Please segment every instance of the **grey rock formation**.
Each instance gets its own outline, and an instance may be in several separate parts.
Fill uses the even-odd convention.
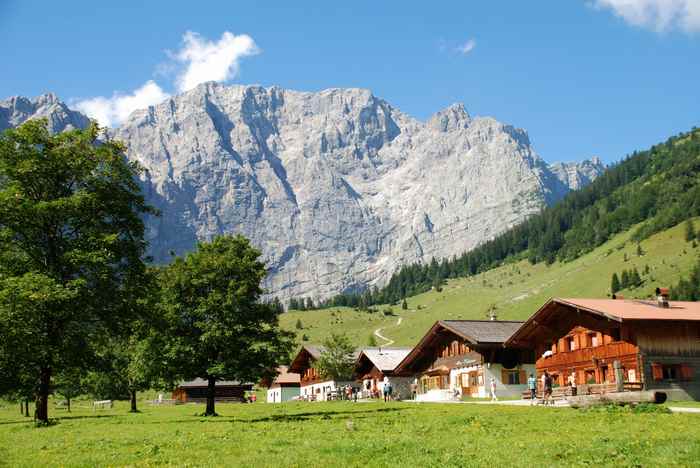
[[[89,119],[81,113],[70,109],[53,94],[49,93],[38,97],[32,100],[25,97],[16,96],[0,102],[0,131],[16,126],[31,118],[47,118],[50,131],[57,132],[75,128],[83,128],[89,125]]]
[[[145,166],[144,187],[148,201],[162,211],[162,217],[148,221],[148,238],[156,261],[168,262],[170,250],[180,254],[192,249],[197,239],[208,239],[220,233],[243,233],[262,250],[269,265],[268,290],[279,297],[308,296],[318,299],[372,285],[380,286],[403,264],[457,255],[489,239],[562,197],[568,190],[582,187],[604,170],[599,160],[548,166],[532,149],[526,132],[490,118],[471,118],[461,104],[453,105],[421,123],[363,89],[331,89],[315,93],[251,86],[228,86],[208,82],[151,108],[134,112],[123,125],[111,132],[113,137],[127,142],[128,156]],[[75,125],[78,121],[65,118],[60,121]],[[0,114],[0,127],[8,120]]]

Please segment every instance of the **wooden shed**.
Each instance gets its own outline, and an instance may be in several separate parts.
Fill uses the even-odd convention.
[[[185,403],[206,403],[208,383],[205,379],[198,378],[191,381],[181,383],[172,393],[172,399]],[[245,399],[245,392],[253,389],[253,383],[243,383],[235,381],[217,381],[215,388],[215,402],[243,402]]]
[[[700,303],[692,302],[669,301],[665,295],[660,295],[658,300],[591,299],[567,299],[553,298],[546,303],[509,338],[505,345],[535,350],[537,373],[549,372],[558,386],[568,386],[568,379],[573,373],[579,392],[586,392],[601,386],[619,384],[618,389],[638,390],[664,389],[670,398],[697,399],[700,395]]]

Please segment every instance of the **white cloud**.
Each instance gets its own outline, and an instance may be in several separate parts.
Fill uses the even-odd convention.
[[[144,85],[137,89],[133,93],[125,95],[115,92],[111,98],[99,97],[78,101],[74,107],[92,118],[96,119],[101,125],[111,127],[122,123],[134,111],[158,104],[168,98],[169,94],[163,91],[160,86],[150,79]]]
[[[258,54],[260,50],[250,36],[244,34],[236,36],[228,31],[224,32],[218,42],[210,41],[194,32],[188,31],[183,35],[183,47],[175,53],[168,53],[172,61],[156,66],[156,75],[166,76],[175,73],[175,87],[180,93],[189,90],[201,83],[209,81],[226,81],[236,76],[239,71],[239,62],[242,57]],[[116,92],[110,97],[96,97],[77,101],[73,106],[104,126],[112,127],[123,123],[133,111],[158,104],[171,96],[154,81],[150,80],[130,94]]]
[[[177,61],[185,64],[184,70],[177,76],[176,83],[177,89],[181,92],[189,90],[201,83],[209,81],[226,81],[236,76],[239,71],[239,62],[241,58],[257,54],[260,50],[250,36],[243,34],[237,36],[228,31],[224,32],[218,42],[210,41],[193,32],[187,31],[183,38],[184,45],[180,50],[170,55]]]
[[[465,43],[458,46],[457,46],[455,50],[460,53],[464,55],[466,55],[473,51],[476,46],[476,42],[474,39],[470,39],[465,42]]]
[[[687,32],[695,32],[700,31],[700,0],[593,0],[588,3],[597,9],[609,9],[628,23],[632,25],[651,29],[658,32],[666,31],[670,29],[679,28]]]

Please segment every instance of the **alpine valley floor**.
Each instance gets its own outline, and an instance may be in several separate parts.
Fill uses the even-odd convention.
[[[18,405],[0,404],[0,465],[7,466],[234,466],[245,467],[290,466],[398,466],[693,466],[700,460],[700,414],[669,414],[653,411],[607,408],[586,411],[567,408],[525,407],[493,405],[330,402],[326,403],[252,404],[219,404],[217,410],[221,416],[214,418],[199,417],[204,407],[197,405],[152,407],[142,402],[141,413],[129,415],[127,403],[121,402],[112,409],[94,413],[89,408],[77,408],[71,413],[52,411],[58,423],[48,428],[35,428],[29,419],[18,415]]]

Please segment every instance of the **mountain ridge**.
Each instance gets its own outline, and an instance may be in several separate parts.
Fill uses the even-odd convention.
[[[125,141],[129,158],[138,161],[146,170],[142,181],[146,198],[164,214],[147,222],[147,237],[157,262],[168,261],[171,251],[181,254],[191,249],[197,241],[223,233],[241,232],[262,250],[270,269],[266,289],[283,299],[302,296],[326,298],[334,294],[383,284],[401,265],[462,254],[557,200],[570,190],[582,187],[604,170],[600,162],[546,164],[532,148],[526,131],[487,117],[471,117],[460,102],[447,107],[423,122],[411,117],[364,88],[333,88],[317,92],[292,91],[274,87],[206,83],[155,106],[134,112],[120,127],[108,130],[108,136]],[[36,116],[49,117],[52,132],[87,124],[86,117],[50,97],[36,99],[36,114],[11,112],[10,100],[0,102],[0,130]],[[13,98],[25,111],[27,98]]]

